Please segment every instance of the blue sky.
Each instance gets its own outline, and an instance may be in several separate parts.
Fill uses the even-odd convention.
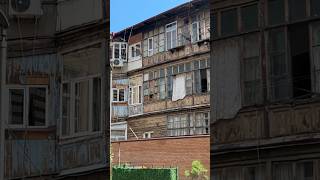
[[[174,7],[189,1],[190,0],[110,0],[110,6],[111,10],[110,15],[110,28],[111,32],[117,32],[133,25],[149,18]]]

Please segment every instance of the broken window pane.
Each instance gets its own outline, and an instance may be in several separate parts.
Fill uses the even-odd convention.
[[[256,29],[258,26],[258,9],[257,4],[253,5],[244,7],[241,9],[241,13],[242,17],[241,16],[242,22],[242,28],[244,31],[248,31]]]
[[[318,0],[311,0],[311,15],[316,16],[320,16],[320,1]]]
[[[236,33],[238,31],[237,22],[237,10],[235,9],[231,9],[233,10],[227,10],[222,12],[221,15],[221,34],[224,35],[228,35]]]
[[[93,115],[93,120],[92,125],[93,131],[100,131],[101,117],[101,82],[100,78],[94,78],[93,81]]]
[[[71,97],[70,92],[71,90],[70,83],[64,83],[63,86],[63,90],[62,107],[62,134],[63,136],[71,134],[70,133],[70,129],[71,113],[71,108],[70,104],[71,100],[70,101]]]
[[[304,18],[306,15],[306,1],[304,0],[289,0],[289,16],[290,20],[296,20]]]
[[[269,25],[280,24],[278,23],[283,23],[285,20],[284,0],[269,0],[268,3],[268,21]]]
[[[207,84],[208,86],[207,82],[208,84],[207,77],[207,73],[206,69],[202,69],[200,70],[201,84],[201,92],[203,93],[208,92],[208,88]]]
[[[46,124],[46,88],[29,88],[29,110],[28,114],[29,126],[45,126]]]
[[[290,37],[291,59],[292,72],[293,86],[293,96],[296,98],[305,98],[309,97],[311,90],[311,76],[309,48],[309,38],[305,38],[305,37],[309,37],[309,29],[308,24],[304,23],[306,24],[302,24],[291,26],[288,29]]]
[[[75,104],[74,106],[75,110],[74,114],[75,124],[75,131],[76,133],[83,132],[88,130],[89,112],[89,81],[83,81],[81,82],[75,83]]]
[[[22,89],[10,89],[9,92],[9,124],[12,125],[23,125],[24,113],[24,90]]]

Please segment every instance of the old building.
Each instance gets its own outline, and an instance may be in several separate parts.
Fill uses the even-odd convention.
[[[237,180],[248,179],[271,180],[320,179],[320,153],[319,134],[320,130],[319,71],[320,53],[319,48],[320,38],[320,2],[315,0],[227,0],[223,1],[211,0],[211,40],[212,88],[211,145],[211,179]]]
[[[109,105],[107,95],[110,77],[107,73],[108,67],[106,50],[108,34],[107,26],[109,19],[106,11],[109,5],[103,0],[72,0],[68,1],[62,0],[0,0],[0,8],[8,18],[10,23],[7,33],[7,41],[8,47],[4,70],[4,75],[1,88],[3,95],[1,110],[1,118],[3,126],[1,133],[5,134],[4,139],[4,153],[2,150],[1,157],[5,160],[0,162],[3,168],[0,179],[107,179],[109,172],[108,168],[109,143],[106,138],[109,124],[109,111],[105,111]]]
[[[112,110],[111,140],[115,142],[126,140],[130,141],[141,140],[168,138],[179,138],[197,136],[208,138],[209,130],[210,104],[209,100],[210,88],[210,64],[209,60],[210,52],[209,40],[210,36],[210,14],[207,0],[194,0],[176,7],[123,30],[113,34],[110,49],[112,68]],[[138,165],[145,163],[143,159],[136,161],[124,158],[122,162],[129,161]],[[191,163],[194,158],[190,156],[184,163]],[[204,160],[209,163],[209,156]]]

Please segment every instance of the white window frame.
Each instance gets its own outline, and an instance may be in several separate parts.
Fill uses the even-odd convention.
[[[198,21],[193,22],[191,24],[191,28],[190,32],[192,33],[191,36],[191,41],[192,43],[196,43],[196,42],[200,41],[200,27],[199,29],[200,22]],[[197,39],[194,39],[193,36],[193,25],[196,24],[197,26]]]
[[[87,77],[75,78],[70,80],[66,80],[61,83],[61,87],[60,106],[60,119],[62,122],[63,118],[63,113],[62,105],[63,101],[62,98],[63,88],[63,84],[67,84],[66,83],[70,84],[70,128],[69,132],[70,131],[68,135],[63,135],[62,132],[62,124],[64,123],[60,123],[60,139],[64,139],[82,136],[87,135],[92,135],[101,133],[103,129],[102,117],[103,109],[103,101],[100,101],[100,130],[98,131],[93,131],[93,125],[92,127],[93,119],[93,109],[92,105],[93,99],[93,82],[94,78],[99,78],[100,80],[101,86],[102,84],[102,79],[100,74],[97,75],[92,75]],[[84,81],[89,81],[89,114],[88,125],[88,129],[87,131],[79,132],[75,132],[75,120],[74,116],[75,108],[74,109],[75,103],[75,84]],[[100,97],[103,97],[102,86],[101,87],[101,92]]]
[[[49,106],[48,99],[49,101],[48,86],[46,85],[27,85],[21,86],[23,85],[18,85],[16,86],[7,86],[7,110],[8,110],[6,114],[7,118],[6,124],[7,124],[9,128],[20,128],[35,129],[48,128],[48,124],[49,111],[48,113]],[[45,112],[46,110],[45,119],[45,125],[43,126],[29,126],[29,121],[28,117],[29,109],[29,99],[30,101],[29,93],[29,89],[32,88],[45,88],[46,90],[46,103]],[[18,125],[9,123],[9,105],[10,107],[9,91],[12,89],[20,89],[24,90],[24,103],[23,110],[24,108],[23,119],[23,124]]]
[[[143,135],[143,139],[149,139],[153,137],[151,136],[155,133],[152,131],[147,131],[149,132],[144,132]]]
[[[115,137],[117,136],[112,136],[112,130],[124,130],[125,132],[125,140],[127,140],[127,132],[128,128],[127,126],[127,122],[119,122],[115,123],[111,123],[110,134],[110,141],[120,141],[116,138],[115,139],[117,140],[112,140],[113,137]]]
[[[125,88],[112,88],[112,102],[122,102],[126,102],[126,93]],[[124,96],[123,101],[120,101],[120,92],[119,94],[120,90],[124,90]],[[117,100],[115,101],[113,99],[114,93],[113,95],[114,91],[117,91]]]
[[[143,93],[142,90],[143,92],[142,87],[142,85],[138,85],[134,86],[129,86],[129,97],[130,97],[129,101],[129,105],[138,105],[142,104],[143,94],[141,94],[141,97],[139,98],[137,103],[134,103],[133,100],[133,89],[136,88],[138,89],[138,94],[139,92],[139,88],[141,91],[141,93]]]
[[[177,27],[177,21],[174,21],[174,22],[167,24],[166,23],[165,30],[166,49],[167,51],[171,49],[175,49],[174,48],[177,47],[178,40],[177,36],[178,38]],[[176,43],[175,47],[173,47],[172,31],[174,30],[168,30],[168,26],[173,25],[171,24],[175,24],[176,28],[175,27],[176,35],[176,39],[177,37],[176,42]],[[171,46],[169,49],[167,45],[168,44],[167,39],[168,41],[167,34],[169,31],[171,34]]]
[[[112,58],[109,60],[113,61],[115,59],[121,59],[125,61],[127,61],[128,57],[128,49],[127,51],[128,47],[128,43],[124,42],[111,42],[110,45],[112,55],[110,57]],[[123,59],[121,55],[122,45],[125,44],[126,46],[126,50],[125,48],[126,54],[126,59]],[[118,57],[120,58],[115,58],[115,45],[118,44],[119,44],[119,52]]]
[[[129,46],[129,59],[128,57],[129,62],[131,61],[135,61],[141,59],[141,53],[142,53],[141,49],[142,49],[141,46],[141,42],[139,42],[134,44],[133,44]],[[137,57],[136,52],[134,52],[133,53],[132,48],[134,48],[134,51],[137,51],[137,49],[141,50],[140,51],[140,55],[138,56]],[[139,44],[140,48],[138,48],[137,47]],[[135,56],[132,55],[134,55],[135,53]]]
[[[152,56],[153,55],[154,43],[153,37],[149,37],[151,38],[148,38],[147,42],[148,40],[148,56]],[[151,39],[151,44],[150,42]]]

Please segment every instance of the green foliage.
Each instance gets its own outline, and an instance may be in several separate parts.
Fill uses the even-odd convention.
[[[127,167],[129,166],[125,165],[123,166],[114,166],[112,169],[112,174],[113,180],[177,180],[177,174],[178,172],[176,168],[160,169],[146,169]]]
[[[196,160],[192,162],[192,166],[191,170],[186,170],[185,172],[185,176],[188,177],[193,180],[207,180],[209,179],[207,175],[206,175],[208,171],[204,166],[199,160]]]

